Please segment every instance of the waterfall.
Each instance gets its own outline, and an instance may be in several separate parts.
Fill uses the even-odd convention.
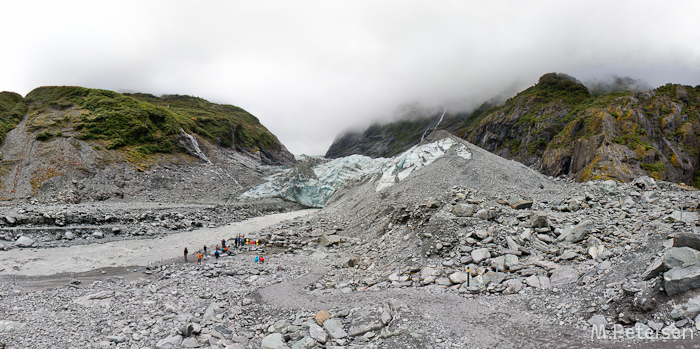
[[[436,131],[440,123],[441,123],[446,112],[446,108],[443,108],[443,112],[434,129]]]
[[[443,108],[443,112],[438,121],[436,125],[433,129],[433,130],[437,130],[437,128],[442,121],[444,116],[446,112],[446,108]],[[430,131],[430,127],[428,127],[424,132],[421,137],[421,142],[423,141],[426,134]]]
[[[181,132],[187,137],[196,155],[200,158],[204,160],[209,164],[216,166],[215,173],[217,174],[224,173],[229,179],[233,180],[238,187],[242,188],[242,185],[232,176],[228,172],[224,171],[220,168],[212,163],[212,161],[206,157],[206,155],[202,152],[196,139],[190,134],[186,132],[181,128]]]
[[[186,132],[181,128],[181,132],[189,139],[191,145],[194,149],[195,152],[197,156],[206,161],[207,163],[212,164],[212,163],[201,150],[199,147],[197,140],[190,134]]]

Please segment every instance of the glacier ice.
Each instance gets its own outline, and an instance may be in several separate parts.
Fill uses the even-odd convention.
[[[311,167],[302,164],[292,169],[281,169],[280,172],[268,178],[268,181],[241,194],[241,199],[257,199],[278,197],[291,201],[297,202],[310,207],[323,207],[337,189],[349,182],[370,178],[378,178],[376,190],[378,192],[403,180],[416,170],[429,165],[446,154],[447,150],[457,145],[456,154],[465,159],[471,159],[471,154],[465,145],[461,144],[450,138],[445,138],[435,142],[415,146],[401,154],[391,158],[372,158],[361,155],[353,155],[328,161]]]

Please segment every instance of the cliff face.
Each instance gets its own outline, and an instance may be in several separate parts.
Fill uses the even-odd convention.
[[[0,131],[8,130],[0,150],[0,199],[32,198],[50,201],[78,202],[87,200],[126,199],[158,199],[176,201],[224,201],[234,193],[261,182],[264,174],[258,165],[267,164],[290,165],[295,163],[294,157],[255,117],[238,107],[214,104],[202,99],[188,96],[170,96],[158,97],[141,94],[121,94],[110,91],[65,86],[37,88],[25,97],[10,93],[0,94]]]
[[[581,110],[550,143],[542,157],[541,172],[553,175],[569,175],[581,181],[595,179],[614,179],[625,181],[645,174],[655,178],[698,186],[698,171],[700,160],[700,89],[687,86],[669,84],[650,91],[637,93],[621,93],[604,96],[602,101],[598,99],[581,106]]]
[[[516,160],[551,176],[569,176],[580,181],[595,179],[611,179],[627,181],[644,174],[654,178],[699,186],[700,182],[698,175],[700,146],[700,88],[670,84],[652,90],[640,92],[600,92],[593,96],[585,86],[572,77],[563,74],[549,73],[541,77],[538,83],[497,106],[485,105],[461,119],[456,118],[443,127],[470,142],[503,157]],[[332,147],[347,149],[351,152],[373,156],[372,151],[386,149],[389,143],[396,149],[407,149],[420,141],[417,130],[426,129],[425,123],[416,128],[414,123],[397,122],[381,126],[373,126],[364,132],[339,138]],[[414,137],[401,139],[394,136],[403,132]]]

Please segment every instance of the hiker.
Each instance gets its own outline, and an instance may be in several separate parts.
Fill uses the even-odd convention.
[[[224,249],[227,255],[230,255],[229,250],[228,246],[227,248],[226,246],[225,249]]]
[[[184,261],[187,262],[188,250],[186,246],[184,249]]]
[[[221,244],[222,249],[226,247],[226,240],[224,239],[222,239]]]
[[[265,259],[264,256],[261,256],[260,259],[260,263],[264,263]]]
[[[237,248],[239,247],[238,238],[236,238],[238,237],[234,238],[234,247]]]
[[[220,254],[219,253],[218,247],[217,250],[215,252],[215,258],[218,260]]]
[[[202,256],[201,252],[198,252],[197,255],[197,264],[201,264]]]
[[[203,247],[204,254],[203,252],[204,257],[205,256],[207,255],[207,247],[205,244]]]

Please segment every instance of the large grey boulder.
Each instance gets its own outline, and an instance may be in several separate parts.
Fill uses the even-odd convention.
[[[33,239],[23,236],[21,236],[16,240],[15,245],[18,247],[31,247],[34,243],[35,242]]]
[[[554,270],[550,277],[550,281],[552,286],[567,284],[576,282],[578,280],[579,274],[577,270],[571,267],[566,266],[562,266]]]
[[[696,264],[700,264],[700,252],[692,248],[688,247],[673,247],[668,251],[664,257],[664,264],[666,269],[669,270],[676,267],[680,267],[683,268],[692,265]]]
[[[683,292],[691,289],[700,288],[700,265],[695,264],[684,268],[678,267],[672,269],[664,273],[665,290],[669,296]]]

